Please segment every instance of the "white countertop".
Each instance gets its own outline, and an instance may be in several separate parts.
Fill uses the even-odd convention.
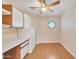
[[[4,41],[6,40],[3,40],[2,45],[2,51],[3,49],[2,53],[3,53],[15,47],[20,44],[26,40],[28,39],[26,38],[17,38],[15,39],[11,39]]]

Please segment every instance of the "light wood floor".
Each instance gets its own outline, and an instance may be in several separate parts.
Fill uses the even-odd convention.
[[[62,44],[56,43],[58,44],[54,43],[50,43],[52,44],[41,44],[37,45],[32,53],[24,57],[26,58],[23,59],[76,59],[68,52],[66,52],[68,51],[64,49],[61,45]]]

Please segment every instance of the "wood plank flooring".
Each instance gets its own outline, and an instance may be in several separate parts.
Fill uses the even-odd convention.
[[[46,43],[37,45],[32,53],[24,57],[24,59],[75,59],[68,51],[64,49],[62,45],[58,43],[50,43],[46,44],[48,43],[44,44]]]

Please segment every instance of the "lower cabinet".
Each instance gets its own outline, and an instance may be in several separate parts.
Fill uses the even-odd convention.
[[[29,40],[27,40],[27,41],[21,44],[21,50],[20,48],[21,55],[21,59],[23,59],[25,55],[26,56],[29,52]]]
[[[20,59],[20,46],[17,46],[8,51],[4,53],[3,54],[3,59]]]
[[[36,45],[36,41],[35,38],[36,40],[35,33],[36,35],[35,30],[36,29],[32,28],[30,30],[30,37],[29,48],[29,53],[33,53],[32,52],[34,49]]]

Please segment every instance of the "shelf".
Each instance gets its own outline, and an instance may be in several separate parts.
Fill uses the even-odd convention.
[[[11,12],[7,10],[2,8],[2,15],[11,15]]]
[[[10,28],[12,26],[10,25],[2,24],[2,28],[5,29],[6,28]]]

